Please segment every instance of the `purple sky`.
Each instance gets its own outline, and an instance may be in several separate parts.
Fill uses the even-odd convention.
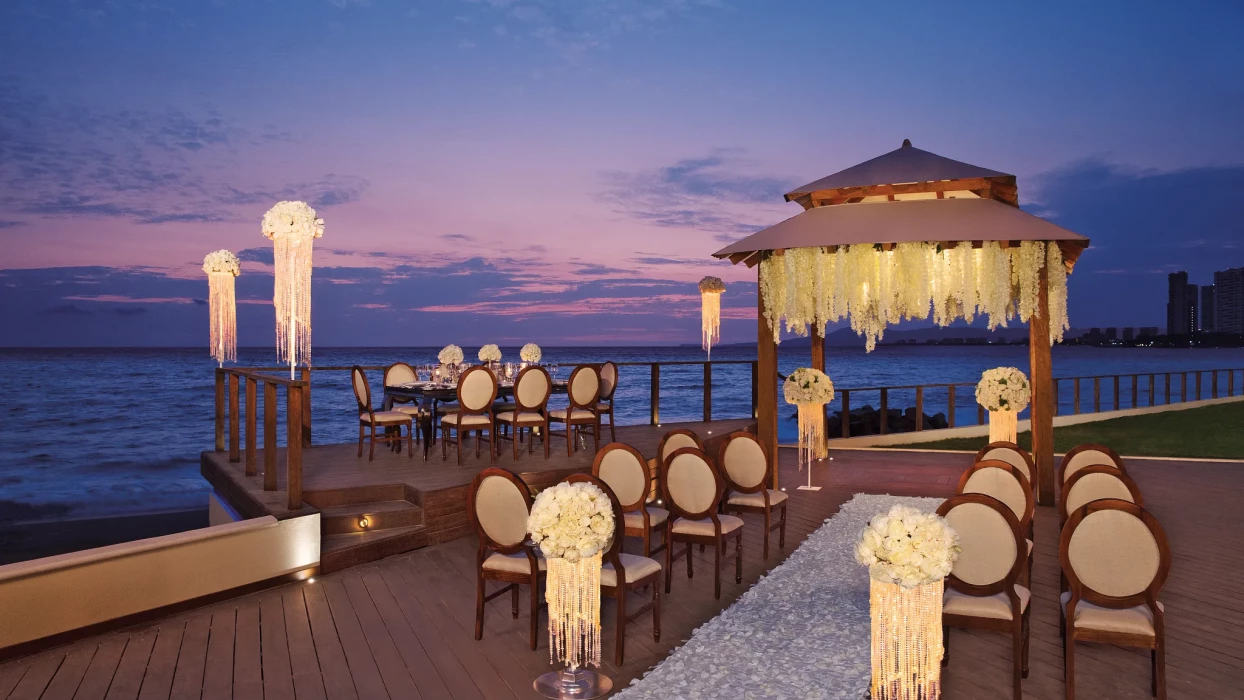
[[[1244,8],[1239,2],[1004,3],[987,11],[932,3],[826,4],[676,0],[492,0],[110,1],[10,0],[0,7],[0,315],[7,331],[0,345],[206,345],[206,283],[199,267],[204,253],[223,247],[242,254],[240,337],[245,346],[272,341],[270,245],[258,228],[263,212],[279,199],[309,200],[326,220],[327,235],[317,243],[314,297],[316,344],[677,343],[698,341],[696,280],[708,273],[727,279],[725,342],[754,339],[755,273],[708,257],[725,243],[800,212],[781,192],[897,147],[903,138],[941,155],[1016,174],[1024,207],[1094,239],[1071,281],[1072,325],[1163,325],[1166,272],[1185,268],[1201,284],[1217,269],[1244,265],[1244,49],[1238,39]]]

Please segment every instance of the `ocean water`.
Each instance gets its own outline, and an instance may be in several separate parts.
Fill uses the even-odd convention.
[[[214,364],[203,349],[0,349],[0,523],[164,511],[205,506],[209,488],[198,472],[198,452],[213,448]],[[1028,371],[1026,346],[882,346],[869,355],[857,348],[827,348],[827,370],[837,387],[845,388],[976,381],[984,369],[1008,364]],[[1244,351],[1236,349],[1146,349],[1055,347],[1055,377],[1159,372],[1244,366]],[[313,372],[313,442],[353,442],[358,436],[347,372]],[[564,378],[575,362],[647,362],[702,361],[699,348],[626,347],[622,348],[545,348],[545,363],[559,363]],[[662,423],[702,419],[702,368],[696,365],[662,367],[660,415]],[[314,350],[315,366],[382,365],[400,360],[415,364],[434,363],[437,348],[324,348]],[[750,365],[713,366],[713,416],[718,419],[750,415]],[[616,401],[619,424],[640,424],[649,421],[649,368],[622,367]],[[808,348],[781,347],[778,366],[783,374],[808,364]],[[244,348],[239,351],[240,366],[270,366],[276,363],[270,348]],[[970,387],[958,389],[957,416],[959,424],[975,423],[976,411]],[[713,351],[713,360],[753,360],[755,347],[718,347]],[[946,412],[945,390],[925,391],[925,413]],[[780,439],[793,442],[796,431],[790,408],[781,403]],[[914,405],[914,391],[895,391],[889,396],[892,409]],[[879,403],[876,391],[852,395],[852,408]],[[1067,382],[1060,393],[1060,411],[1071,411],[1071,386]],[[1091,410],[1092,384],[1086,381],[1083,388],[1083,410]],[[1112,402],[1112,384],[1102,382],[1103,408]],[[381,379],[377,371],[370,378],[378,405]],[[1124,407],[1130,406],[1130,379],[1122,385]],[[1147,378],[1142,378],[1140,404],[1147,405]],[[517,348],[503,348],[505,359],[517,359]],[[1162,402],[1163,381],[1157,377],[1158,404]],[[1178,377],[1172,381],[1172,396],[1178,401]],[[1225,392],[1226,376],[1221,375],[1220,390]],[[1209,397],[1208,374],[1202,391]]]

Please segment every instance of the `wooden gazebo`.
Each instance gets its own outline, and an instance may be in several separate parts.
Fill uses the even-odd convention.
[[[1015,176],[942,157],[916,148],[905,140],[900,148],[788,192],[784,199],[801,204],[806,211],[719,250],[714,256],[752,267],[792,249],[815,249],[822,255],[867,245],[883,252],[913,244],[923,245],[930,256],[970,243],[976,250],[987,245],[990,250],[1019,248],[1027,242],[1042,243],[1051,261],[1060,260],[1069,273],[1089,240],[1020,210]],[[1041,266],[1036,299],[1027,299],[1032,308],[1028,319],[1030,335],[1031,423],[1040,503],[1054,503],[1053,434],[1054,404],[1050,347],[1059,329],[1051,336],[1050,319],[1049,266]],[[771,455],[776,456],[778,378],[775,330],[762,288],[758,291],[759,435]],[[824,337],[812,323],[812,366],[824,370]],[[758,266],[758,282],[763,274]]]

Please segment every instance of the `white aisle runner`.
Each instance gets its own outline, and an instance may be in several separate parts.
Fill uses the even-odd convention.
[[[695,630],[691,638],[650,672],[613,697],[619,700],[715,700],[725,698],[805,698],[859,700],[867,695],[870,671],[869,589],[867,571],[856,563],[852,552],[859,533],[871,517],[899,503],[932,512],[943,500],[858,494],[806,539],[789,557],[718,616]]]

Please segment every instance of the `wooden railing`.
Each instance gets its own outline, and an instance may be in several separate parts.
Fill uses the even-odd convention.
[[[1242,385],[1244,385],[1244,369],[1214,369],[1054,378],[1053,387],[1055,414],[1059,413],[1059,390],[1062,383],[1071,383],[1073,388],[1072,412],[1079,415],[1082,411],[1082,384],[1091,380],[1093,393],[1092,412],[1102,412],[1102,385],[1104,379],[1109,385],[1111,410],[1121,410],[1125,405],[1130,408],[1140,408],[1142,395],[1147,394],[1146,406],[1172,404],[1172,377],[1179,377],[1178,396],[1180,402],[1189,401],[1189,374],[1194,376],[1194,400],[1220,397],[1220,389],[1225,375],[1225,395],[1230,398],[1236,394],[1236,374],[1240,372]],[[841,437],[850,437],[850,413],[852,396],[867,392],[876,392],[879,399],[880,434],[889,433],[888,414],[891,391],[914,391],[916,420],[914,426],[915,431],[923,430],[924,400],[926,389],[945,389],[947,393],[946,408],[947,428],[956,427],[956,401],[959,389],[964,388],[972,396],[977,382],[963,382],[877,387],[862,387],[839,389],[837,393],[841,400]],[[1157,403],[1156,379],[1163,376],[1163,402]],[[977,424],[985,424],[985,409],[976,404]],[[1147,392],[1141,390],[1141,378],[1147,378]],[[1209,390],[1204,390],[1202,379],[1209,376]],[[1125,393],[1121,388],[1129,377],[1131,386]]]
[[[751,417],[757,417],[758,389],[757,362],[745,360],[717,361],[625,362],[614,363],[619,367],[650,367],[650,425],[660,424],[660,371],[662,366],[702,366],[703,386],[703,418],[705,422],[712,420],[712,381],[714,365],[751,365]]]
[[[286,415],[286,475],[287,509],[296,510],[302,508],[302,448],[311,446],[311,389],[309,368],[299,368],[300,378],[295,380],[267,373],[272,370],[288,372],[288,368],[217,368],[215,378],[215,450],[222,453],[227,448],[229,462],[241,462],[245,454],[245,475],[254,476],[258,473],[257,452],[259,388],[262,384],[264,460],[263,483],[265,491],[277,491],[277,441],[278,387],[284,387]],[[239,440],[240,422],[245,415],[245,440]],[[238,410],[244,384],[245,412]]]

